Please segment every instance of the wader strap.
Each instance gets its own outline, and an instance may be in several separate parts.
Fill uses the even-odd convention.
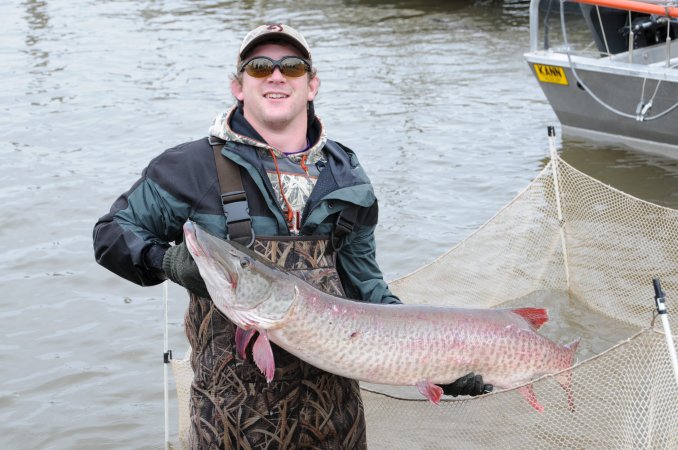
[[[359,210],[359,206],[349,206],[342,210],[339,214],[335,223],[335,225],[330,235],[330,244],[333,251],[340,251],[344,244],[344,238],[353,231],[357,218]]]
[[[215,161],[220,188],[223,211],[226,218],[227,227],[226,232],[228,239],[233,240],[246,246],[250,247],[254,241],[255,237],[251,224],[246,194],[243,187],[242,178],[239,167],[229,159],[222,155],[221,151],[224,146],[223,142],[213,142],[210,138],[210,142],[214,152]]]

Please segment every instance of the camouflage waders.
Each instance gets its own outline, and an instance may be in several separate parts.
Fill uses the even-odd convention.
[[[358,382],[325,372],[310,365],[272,344],[276,367],[274,378],[269,384],[253,362],[249,350],[247,360],[242,360],[235,352],[235,326],[218,311],[211,300],[192,295],[186,318],[186,333],[193,349],[192,364],[195,375],[191,390],[191,420],[190,449],[293,449],[302,448],[325,449],[366,449],[366,426]],[[340,281],[334,266],[334,253],[326,254],[327,241],[315,238],[291,237],[256,239],[253,250],[267,259],[324,291],[336,295],[343,295]]]

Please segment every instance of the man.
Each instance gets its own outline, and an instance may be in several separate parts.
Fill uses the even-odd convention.
[[[187,335],[192,348],[192,365],[195,375],[191,393],[191,448],[366,448],[365,423],[358,383],[314,368],[274,345],[276,368],[273,381],[268,383],[249,357],[243,358],[235,352],[235,326],[215,308],[195,265],[182,240],[182,226],[189,218],[217,236],[240,241],[270,261],[330,293],[362,301],[397,305],[401,301],[391,293],[376,262],[374,232],[377,221],[377,203],[371,184],[352,150],[326,138],[322,123],[314,113],[313,102],[320,85],[306,40],[294,29],[281,24],[269,24],[251,30],[242,43],[230,89],[238,104],[216,118],[210,129],[210,137],[170,148],[152,161],[135,184],[115,202],[109,213],[100,219],[93,230],[96,261],[117,274],[140,285],[154,285],[168,278],[189,289],[190,301],[185,321]],[[492,388],[471,374],[444,388],[448,394],[477,395]]]

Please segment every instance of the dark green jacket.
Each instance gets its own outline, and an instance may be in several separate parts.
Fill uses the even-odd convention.
[[[154,261],[159,261],[171,242],[180,242],[182,238],[182,227],[187,219],[191,219],[215,235],[225,237],[226,223],[222,208],[213,151],[208,139],[204,138],[169,149],[151,161],[139,180],[115,201],[109,213],[100,218],[95,226],[93,235],[95,256],[98,263],[120,276],[140,285],[156,285],[164,279]],[[306,205],[301,235],[328,235],[333,227],[339,212],[349,205],[359,205],[360,211],[355,228],[345,239],[343,247],[337,253],[337,267],[346,295],[350,298],[377,303],[401,303],[388,289],[376,261],[374,233],[378,214],[377,201],[371,184],[353,152],[339,144],[328,140],[325,146],[328,162],[322,167],[315,187]],[[227,141],[221,153],[240,166],[254,231],[257,236],[287,236],[289,231],[269,180],[264,170],[260,155],[253,146],[243,142]]]

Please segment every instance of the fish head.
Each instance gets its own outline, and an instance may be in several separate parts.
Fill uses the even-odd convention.
[[[289,274],[283,272],[245,247],[233,241],[226,241],[210,234],[195,223],[188,221],[184,226],[184,235],[187,247],[196,263],[212,299],[218,309],[239,326],[245,329],[253,328],[262,329],[273,328],[284,318],[296,299],[297,293],[296,284]]]

